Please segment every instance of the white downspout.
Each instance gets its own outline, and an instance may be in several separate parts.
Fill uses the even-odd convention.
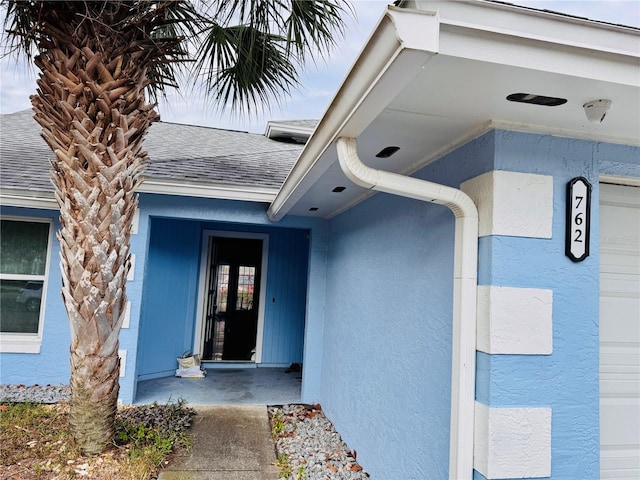
[[[342,170],[351,181],[363,187],[392,194],[447,206],[455,215],[455,239],[454,262],[452,372],[449,480],[471,480],[473,475],[473,453],[476,343],[476,307],[478,240],[478,213],[474,202],[463,192],[455,188],[368,167],[358,157],[356,139],[342,137],[337,140],[338,157]]]

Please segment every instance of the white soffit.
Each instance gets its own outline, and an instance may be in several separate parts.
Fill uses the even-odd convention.
[[[270,218],[279,219],[288,214],[329,218],[355,205],[372,193],[352,184],[339,168],[333,142],[341,136],[358,138],[359,156],[370,166],[408,175],[466,142],[494,128],[498,128],[640,146],[640,31],[523,8],[481,1],[446,2],[419,2],[420,10],[389,7],[334,99],[269,210]],[[582,106],[586,102],[602,98],[613,100],[611,110],[602,124],[589,124]],[[555,107],[509,102],[505,98],[512,93],[528,93],[568,99],[566,104]],[[386,146],[398,146],[401,150],[389,159],[377,159],[374,155]],[[337,186],[347,187],[342,193],[331,192]]]

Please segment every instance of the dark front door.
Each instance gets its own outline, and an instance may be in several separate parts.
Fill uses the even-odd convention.
[[[204,327],[204,337],[203,360],[224,361],[253,361],[252,355],[255,351],[257,331],[260,269],[262,258],[262,240],[219,237],[210,237],[206,316]]]

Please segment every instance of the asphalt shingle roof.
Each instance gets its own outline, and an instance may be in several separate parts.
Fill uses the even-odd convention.
[[[184,183],[271,188],[280,188],[302,149],[302,145],[278,142],[259,134],[205,127],[159,122],[152,125],[143,144],[143,149],[149,152],[149,163],[144,176],[150,180],[178,181]],[[0,187],[22,190],[52,192],[53,188],[49,179],[49,163],[53,158],[53,154],[40,135],[40,127],[32,117],[32,111],[27,110],[15,113],[0,115]]]

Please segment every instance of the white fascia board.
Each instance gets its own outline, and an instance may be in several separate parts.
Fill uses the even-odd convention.
[[[278,193],[278,188],[268,188],[222,185],[207,185],[147,179],[138,189],[138,193],[145,193],[231,200],[250,201],[264,203],[271,203]],[[53,192],[37,192],[22,190],[0,189],[0,205],[5,206],[58,210],[59,208],[54,196]]]
[[[330,158],[322,166],[319,162],[326,150],[341,136],[356,138],[418,73],[439,49],[439,19],[436,13],[405,9],[389,6],[344,80],[268,211],[269,218],[276,221],[282,219],[293,206],[336,159]]]
[[[5,189],[0,189],[0,205],[7,206],[42,209],[53,210],[58,210],[59,208],[54,196],[53,192],[39,192],[23,190]]]
[[[143,193],[184,196],[206,198],[212,198],[230,200],[250,201],[268,203],[272,202],[278,192],[278,188],[269,188],[251,187],[227,185],[208,185],[188,183],[182,183],[173,181],[155,180],[148,179],[139,187],[138,192]]]
[[[441,25],[441,55],[522,68],[568,76],[637,87],[640,76],[640,54],[632,55],[613,54],[586,47],[582,48],[559,43],[552,43],[534,39],[509,35],[452,25]]]
[[[322,175],[336,159],[329,155],[321,158],[338,136],[356,138],[415,76],[435,54],[457,57],[603,81],[635,87],[640,76],[640,30],[616,26],[539,11],[478,0],[456,1],[417,1],[414,9],[389,7],[359,56],[269,209],[269,217],[273,220],[280,220]],[[574,132],[552,132],[570,137]],[[637,139],[629,139],[629,144],[637,144]]]
[[[440,19],[441,41],[440,54],[555,73],[604,81],[636,87],[640,76],[640,30],[628,27],[619,26],[511,5],[507,5],[479,0],[461,0],[463,1],[418,2],[419,7],[438,11]]]
[[[579,18],[543,10],[504,3],[489,2],[482,0],[434,1],[420,1],[416,2],[418,8],[438,12],[441,25],[450,25],[472,30],[480,30],[497,34],[596,51],[609,54],[624,55],[637,58],[640,56],[640,29],[610,24],[584,18]]]

